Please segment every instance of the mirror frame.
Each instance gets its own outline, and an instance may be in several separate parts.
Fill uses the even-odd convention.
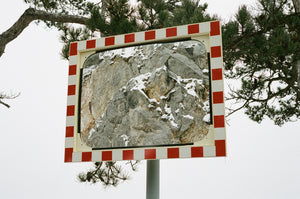
[[[226,156],[226,142],[225,119],[224,93],[223,72],[223,59],[222,44],[221,27],[219,21],[211,21],[202,23],[190,24],[179,26],[153,30],[106,37],[83,41],[72,42],[70,45],[67,100],[66,119],[65,150],[64,162],[85,162],[134,160],[164,159],[179,158],[212,157],[219,157]],[[137,148],[108,149],[102,150],[94,150],[81,142],[78,131],[78,109],[80,101],[79,91],[80,83],[80,70],[88,57],[98,51],[102,51],[106,50],[161,42],[181,41],[184,40],[197,40],[204,44],[209,55],[211,87],[211,108],[213,123],[210,128],[213,138],[212,144],[157,147]]]

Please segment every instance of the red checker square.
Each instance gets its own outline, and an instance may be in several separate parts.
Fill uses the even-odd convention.
[[[179,158],[179,148],[168,148],[167,150],[167,154],[168,158]]]
[[[156,36],[155,31],[148,31],[146,32],[145,33],[145,40],[151,40],[156,38]]]
[[[68,95],[75,95],[76,89],[76,85],[69,85],[68,88]]]
[[[82,162],[85,162],[92,161],[92,152],[82,152]]]
[[[145,159],[156,159],[156,149],[145,149]]]
[[[223,92],[221,91],[219,92],[213,92],[213,104],[223,103],[224,101],[223,96]]]
[[[210,30],[211,28],[210,35],[211,36],[220,35],[220,22],[218,21],[214,21],[216,22],[211,22],[210,25]]]
[[[125,40],[124,42],[126,43],[130,43],[135,41],[135,34],[129,34],[125,35],[124,41]]]
[[[112,161],[112,151],[103,151],[102,154],[102,161]]]
[[[195,24],[193,25],[189,25],[188,28],[188,34],[192,34],[199,33],[199,24]]]
[[[220,69],[212,69],[212,80],[222,80],[223,79],[222,72],[222,68],[218,68]]]
[[[166,31],[166,37],[170,37],[177,36],[177,27],[173,27],[175,28],[167,28]]]
[[[211,56],[212,58],[221,57],[221,46],[213,46],[215,47],[211,47]]]
[[[69,126],[67,127],[66,128],[66,137],[74,137],[74,126]]]
[[[73,105],[69,106],[67,106],[67,116],[71,116],[75,115],[75,106]]]
[[[97,47],[96,46],[96,40],[88,40],[90,41],[86,41],[86,48],[89,49]]]
[[[64,162],[72,162],[72,158],[73,148],[65,148],[65,157]]]
[[[123,153],[123,160],[133,160],[134,158],[134,151],[132,150],[124,150]]]
[[[76,70],[77,66],[75,65],[70,65],[69,68],[69,76],[72,75],[76,75]]]
[[[110,46],[115,44],[115,37],[109,37],[105,38],[105,46]]]
[[[191,147],[191,157],[203,157],[203,147]]]
[[[217,140],[215,141],[216,151],[216,156],[226,156],[226,144],[225,140]]]
[[[225,124],[224,115],[216,115],[218,116],[214,116],[214,127],[216,128],[220,128],[225,127]]]
[[[77,55],[77,45],[78,47],[77,43],[71,43],[70,46],[70,50],[69,54],[70,56]]]

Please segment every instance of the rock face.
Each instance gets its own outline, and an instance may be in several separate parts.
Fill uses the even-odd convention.
[[[185,41],[183,42],[145,45],[101,52],[94,54],[85,62],[82,74],[80,126],[81,139],[89,146],[95,148],[126,147],[138,146],[161,145],[193,143],[202,139],[208,134],[209,124],[209,82],[206,49],[201,43],[194,41]]]

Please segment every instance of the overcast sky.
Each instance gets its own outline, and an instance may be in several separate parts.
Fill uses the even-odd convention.
[[[131,180],[122,184],[116,188],[104,189],[100,184],[92,185],[79,183],[76,179],[77,174],[90,168],[93,163],[63,163],[64,151],[65,126],[68,62],[61,60],[59,53],[61,49],[61,45],[58,40],[59,35],[56,31],[47,29],[32,23],[20,36],[6,47],[6,52],[0,59],[0,90],[9,93],[21,93],[19,98],[7,102],[11,105],[10,109],[0,105],[0,131],[1,135],[0,154],[0,199],[71,198],[75,199],[90,198],[103,198],[107,199],[124,198],[138,199],[145,198],[145,162],[140,163],[139,170],[131,175]],[[300,148],[299,144],[300,136],[300,121],[287,124],[280,128],[273,125],[272,121],[267,120],[259,124],[252,122],[241,112],[232,116],[227,127],[227,157],[173,160],[161,160],[161,199],[204,198],[241,199],[263,199],[267,198],[278,199],[284,198],[295,199],[300,197]],[[22,0],[8,0],[0,6],[0,32],[4,31],[14,23],[27,7]],[[254,0],[244,1],[238,0],[224,1],[218,0],[208,1],[210,13],[216,13],[227,19],[236,11],[240,3],[249,3],[253,5]]]

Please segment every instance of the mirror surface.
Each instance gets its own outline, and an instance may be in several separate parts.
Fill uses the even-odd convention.
[[[99,52],[92,55],[85,61],[81,74],[80,103],[80,110],[79,114],[81,139],[84,143],[93,148],[105,148],[171,145],[191,144],[203,140],[209,133],[210,118],[209,85],[209,70],[205,46],[200,42],[192,40],[168,43],[160,43],[129,47]]]

